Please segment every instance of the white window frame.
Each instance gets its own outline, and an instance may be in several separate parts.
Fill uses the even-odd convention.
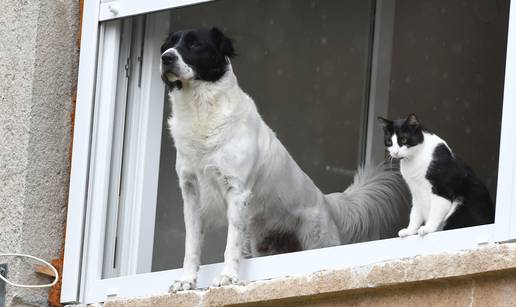
[[[123,249],[125,264],[123,271],[126,276],[103,279],[104,243],[109,183],[111,179],[109,171],[113,154],[118,152],[113,144],[113,133],[117,104],[116,89],[119,65],[120,21],[102,22],[114,19],[204,2],[207,0],[156,0],[152,1],[130,0],[101,1],[97,0],[85,0],[84,7],[73,150],[61,302],[99,303],[110,297],[137,297],[167,292],[172,281],[180,277],[181,269],[139,274],[149,271],[149,255],[152,251],[153,230],[141,229],[154,221],[155,210],[143,214],[141,204],[155,196],[157,177],[161,131],[161,121],[149,121],[149,114],[162,114],[164,88],[159,79],[158,68],[159,54],[146,54],[146,66],[141,70],[149,84],[131,95],[139,95],[141,104],[136,112],[141,115],[141,121],[130,121],[144,149],[131,153],[140,164],[127,171],[138,179],[133,182],[134,201],[128,217],[123,221],[131,226],[127,234],[134,241]],[[396,238],[243,260],[241,272],[242,279],[249,281],[286,276],[303,275],[326,269],[339,269],[410,256],[474,248],[479,245],[497,243],[516,239],[516,188],[516,139],[513,134],[516,130],[516,21],[516,9],[511,5],[510,10],[499,162],[496,217],[494,224],[434,233],[421,237]],[[393,11],[392,0],[378,0],[377,14],[382,12],[388,16],[376,24],[376,33],[380,33],[379,38],[375,37],[375,44],[381,44],[382,35],[389,36],[388,26],[392,21],[388,14]],[[385,96],[385,90],[380,81],[390,67],[380,67],[383,58],[373,56],[372,98]],[[221,269],[222,264],[202,265],[199,274],[198,286],[206,287]],[[369,155],[373,150],[373,125],[368,125],[367,144]],[[369,122],[386,110],[384,106],[369,109]],[[168,26],[149,23],[147,31],[166,31]],[[147,39],[157,39],[150,34]],[[388,28],[383,33],[381,26]]]

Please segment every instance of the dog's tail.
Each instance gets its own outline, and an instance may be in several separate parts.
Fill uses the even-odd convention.
[[[371,166],[360,167],[354,177],[354,181],[343,193],[334,193],[326,195],[333,216],[339,229],[342,244],[346,244],[392,237],[396,236],[398,231],[407,225],[410,208],[410,192],[399,172],[385,164],[381,164],[377,167]]]

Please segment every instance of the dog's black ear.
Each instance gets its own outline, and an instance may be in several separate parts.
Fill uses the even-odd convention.
[[[213,27],[210,32],[215,45],[218,49],[223,55],[231,58],[232,57],[236,55],[235,50],[234,51],[232,40],[226,36],[225,36],[223,32],[216,27]]]

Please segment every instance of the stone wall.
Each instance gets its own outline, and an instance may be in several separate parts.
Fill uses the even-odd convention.
[[[72,97],[76,86],[78,59],[77,37],[79,22],[79,1],[51,0],[2,0],[0,15],[0,253],[13,252],[30,254],[48,260],[59,257],[63,243],[69,174],[69,151],[71,132]],[[46,306],[48,289],[24,290],[7,286],[7,306]],[[17,282],[30,283],[48,283],[49,279],[34,274],[32,266],[25,262],[0,257],[0,263],[9,262],[9,278]]]

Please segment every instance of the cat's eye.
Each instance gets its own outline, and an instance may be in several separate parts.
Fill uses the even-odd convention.
[[[405,137],[401,137],[400,140],[401,145],[402,144],[406,144],[407,142],[407,138]]]

